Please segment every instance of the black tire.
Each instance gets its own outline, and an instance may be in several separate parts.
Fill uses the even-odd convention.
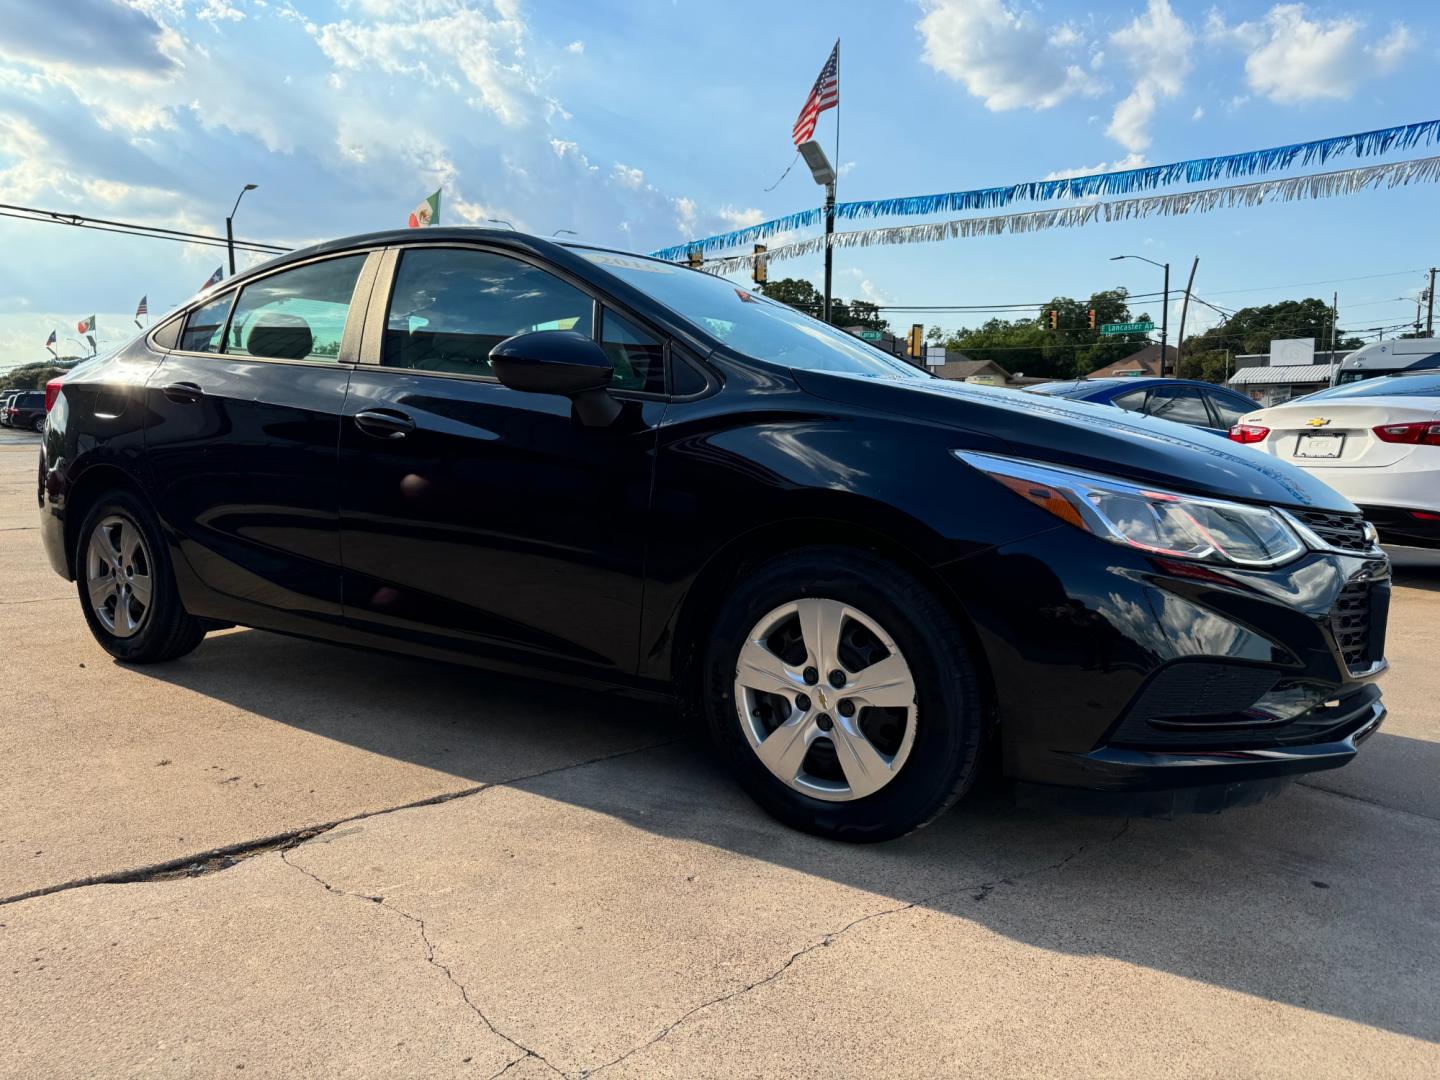
[[[33,430],[38,433],[43,433],[45,427],[46,417],[42,415],[36,418],[33,423]]]
[[[729,592],[715,620],[701,675],[701,706],[716,747],[755,802],[784,823],[809,833],[849,842],[880,842],[900,837],[930,822],[964,795],[980,772],[986,713],[971,649],[955,620],[932,591],[904,569],[887,560],[857,549],[816,547],[793,552],[762,565],[742,578]],[[887,784],[868,796],[837,803],[808,795],[783,782],[762,763],[743,732],[734,701],[737,662],[743,643],[757,622],[783,604],[808,598],[832,599],[850,604],[877,622],[901,651],[915,683],[915,740],[903,764]]]
[[[142,664],[172,660],[190,653],[199,645],[206,632],[199,620],[185,611],[175,584],[168,551],[154,514],[141,498],[124,489],[103,494],[90,508],[78,533],[75,561],[77,592],[90,630],[101,646],[115,658],[127,663]],[[151,600],[138,629],[130,636],[118,636],[104,625],[92,606],[87,587],[87,551],[93,533],[101,523],[117,516],[129,519],[143,536],[150,560]]]

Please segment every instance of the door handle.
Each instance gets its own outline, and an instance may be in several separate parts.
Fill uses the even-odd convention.
[[[200,386],[192,382],[178,382],[163,387],[162,392],[167,399],[176,403],[198,403],[203,397],[203,391]]]
[[[361,431],[373,437],[391,440],[401,438],[415,429],[415,423],[411,418],[401,413],[385,410],[364,410],[354,414],[354,422]]]

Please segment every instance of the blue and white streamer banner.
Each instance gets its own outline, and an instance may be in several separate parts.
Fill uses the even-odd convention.
[[[1207,212],[1218,209],[1333,197],[1373,189],[1440,182],[1440,156],[1387,164],[1171,194],[1101,202],[1015,214],[965,218],[942,222],[841,232],[829,236],[830,245],[837,248],[932,242],[958,238],[1034,232],[1045,229],[1078,227],[1100,221],[1116,221]],[[770,249],[762,255],[769,263],[823,251],[827,237],[823,235]],[[750,267],[757,255],[748,253],[705,261],[705,270],[724,275]]]
[[[1374,156],[1431,144],[1440,139],[1440,119],[1270,148],[1120,171],[939,194],[838,203],[835,211],[839,220],[889,216],[910,216],[1005,207],[1016,201],[1042,201],[1129,193],[1182,183],[1200,183],[1223,178],[1252,176],[1300,165],[1325,162],[1338,155]],[[823,224],[823,209],[817,207],[737,230],[672,246],[652,253],[652,257],[672,261],[684,260],[692,251],[711,252],[743,244],[748,245],[775,234]]]

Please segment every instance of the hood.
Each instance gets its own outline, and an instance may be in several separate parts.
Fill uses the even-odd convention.
[[[1000,439],[1012,456],[1115,476],[1188,493],[1267,504],[1355,512],[1355,507],[1344,497],[1309,474],[1267,455],[1198,429],[1129,412],[1110,406],[937,379],[891,380],[837,373],[794,370],[793,377],[807,392],[828,400],[939,424],[985,437],[986,446],[966,447],[964,438],[957,438],[957,448],[994,449],[990,440]]]

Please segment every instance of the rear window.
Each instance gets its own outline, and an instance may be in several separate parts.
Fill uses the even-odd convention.
[[[1403,396],[1440,397],[1440,372],[1411,373],[1376,377],[1329,388],[1307,396],[1302,400],[1341,399],[1382,396]]]
[[[1067,397],[1080,397],[1091,393],[1098,389],[1096,384],[1083,381],[1070,381],[1043,384],[1028,388],[1029,392],[1045,395]]]

